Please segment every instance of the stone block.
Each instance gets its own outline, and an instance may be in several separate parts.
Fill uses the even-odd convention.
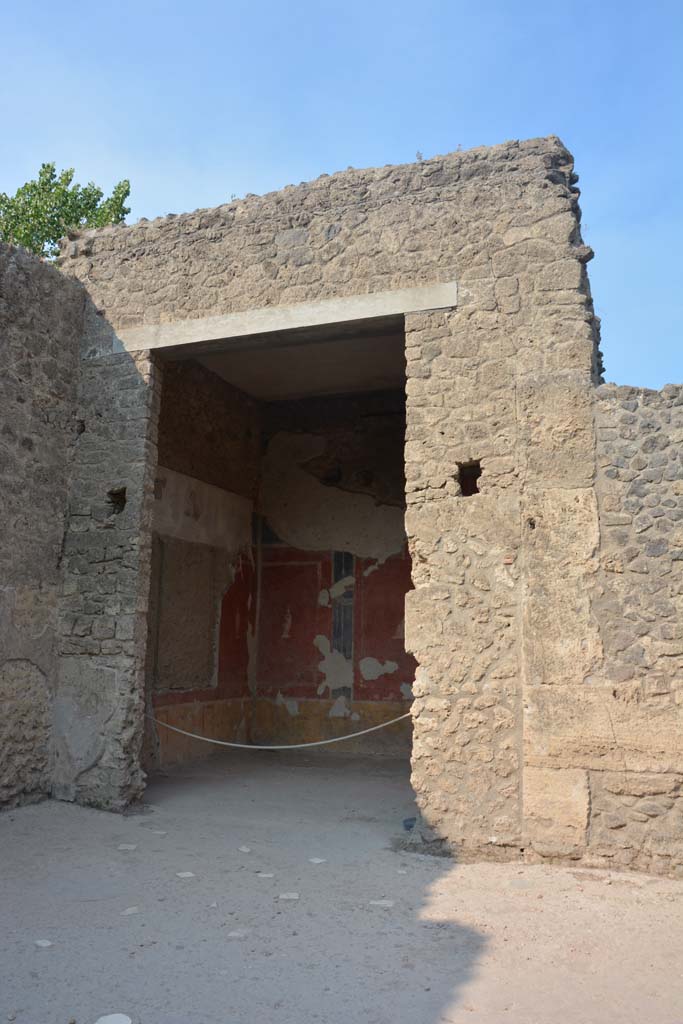
[[[542,856],[579,858],[585,849],[589,810],[589,793],[587,772],[580,769],[559,769],[525,766],[523,773],[523,812],[524,842]]]
[[[657,708],[643,703],[626,693],[620,698],[619,691],[611,685],[600,685],[595,681],[585,687],[530,687],[525,690],[524,729],[524,762],[534,767],[573,768],[633,772],[680,772],[683,746],[683,717],[678,706],[670,704]]]

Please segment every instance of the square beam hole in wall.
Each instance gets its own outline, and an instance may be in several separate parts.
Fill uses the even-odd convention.
[[[479,492],[479,486],[478,482],[482,473],[481,462],[478,460],[471,460],[471,461],[458,464],[458,481],[460,488],[462,497],[471,496]]]
[[[124,509],[126,504],[127,496],[125,487],[123,487],[110,489],[107,493],[107,503],[110,510],[110,514],[120,514]]]

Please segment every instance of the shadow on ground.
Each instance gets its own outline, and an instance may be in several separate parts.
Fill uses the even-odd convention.
[[[390,844],[415,811],[406,763],[327,754],[311,756],[261,752],[221,754],[201,764],[151,780],[141,812],[121,817],[69,805],[48,803],[15,811],[0,818],[3,922],[12,922],[1,937],[3,978],[0,988],[0,1018],[28,1024],[92,1024],[104,1013],[125,1012],[135,1024],[215,1024],[274,1021],[284,1024],[436,1024],[458,1020],[459,991],[474,975],[487,942],[481,932],[445,914],[424,912],[442,877],[453,870],[453,861],[392,850]]]

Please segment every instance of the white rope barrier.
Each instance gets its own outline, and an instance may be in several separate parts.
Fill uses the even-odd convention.
[[[289,750],[316,747],[349,740],[382,729],[412,716],[410,711],[398,717],[360,731],[343,736],[323,740],[297,744],[275,745],[262,745],[242,744],[214,739],[189,732],[161,721],[147,713],[146,717],[157,725],[190,738],[221,746],[246,750]]]

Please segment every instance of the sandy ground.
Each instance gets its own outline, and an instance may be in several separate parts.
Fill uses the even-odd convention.
[[[136,1024],[361,1024],[472,1024],[477,1021],[507,1024],[683,1024],[683,884],[641,876],[521,865],[469,864],[392,851],[390,843],[414,808],[405,765],[333,755],[307,757],[269,753],[224,756],[150,784],[145,812],[125,817],[49,802],[0,815],[0,1024],[92,1024],[105,1014],[124,1013]]]

